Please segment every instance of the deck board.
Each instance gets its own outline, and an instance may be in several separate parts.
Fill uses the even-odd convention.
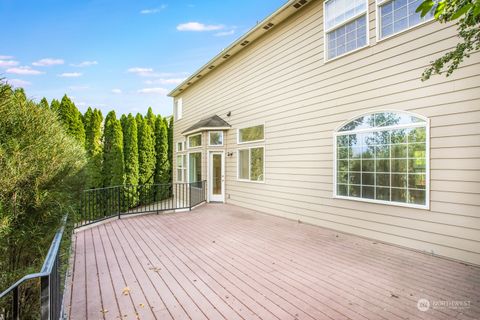
[[[115,220],[74,233],[71,281],[64,300],[71,319],[332,319],[480,319],[480,268],[321,228],[267,215],[230,205],[203,205],[192,212],[163,215],[146,215]],[[422,298],[432,301],[471,301],[468,308],[431,308],[426,313],[418,310],[417,301]]]

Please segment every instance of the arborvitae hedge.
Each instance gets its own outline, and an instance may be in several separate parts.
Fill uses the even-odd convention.
[[[141,118],[140,123],[137,123],[139,135],[138,136],[139,168],[139,184],[153,183],[153,177],[155,169],[155,160],[156,158],[154,144],[154,137],[153,132],[150,126],[146,120],[142,119]]]
[[[161,116],[158,116],[156,120],[155,142],[156,158],[155,176],[155,180],[154,180],[156,184],[164,184],[169,183],[170,169],[170,163],[168,157],[168,129],[164,120]]]
[[[57,111],[59,118],[64,125],[67,133],[79,141],[83,145],[85,145],[85,131],[83,123],[81,118],[81,114],[73,102],[65,95],[64,96],[60,104],[58,111]]]
[[[104,129],[104,143],[103,166],[103,173],[104,185],[105,187],[112,186],[118,186],[123,185],[125,180],[124,171],[123,139],[123,135],[121,125],[119,120],[117,120],[115,112],[111,111],[106,118]]]
[[[86,136],[86,149],[88,158],[88,162],[86,170],[86,184],[87,188],[99,188],[103,186],[102,168],[103,156],[102,133],[102,126],[103,116],[100,110],[88,108],[88,109],[84,116]]]

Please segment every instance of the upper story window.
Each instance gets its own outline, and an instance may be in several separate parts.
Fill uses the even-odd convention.
[[[210,132],[209,133],[209,146],[223,146],[224,142],[224,136],[223,131],[212,131]]]
[[[200,132],[199,134],[193,135],[188,137],[188,148],[194,148],[201,147],[202,145],[202,135]]]
[[[183,115],[183,100],[184,99],[180,98],[176,100],[175,99],[174,106],[174,113],[175,117],[174,117],[176,121],[182,119]]]
[[[254,126],[250,127],[242,128],[238,130],[238,144],[256,142],[265,140],[264,139],[264,125],[257,125],[259,126]]]
[[[368,4],[368,0],[329,0],[324,3],[324,15],[325,43],[326,59],[329,60],[363,47],[368,44],[368,30],[367,25],[368,16],[367,12]]]
[[[420,13],[415,12],[423,1],[421,0],[377,0],[379,16],[379,38],[382,39],[408,29],[433,18],[433,12],[429,12],[426,16],[422,18]]]
[[[177,146],[176,151],[179,152],[185,151],[185,142],[183,141],[179,142],[177,142]]]
[[[429,191],[429,173],[428,169],[429,153],[428,120],[405,113],[389,112],[380,112],[360,117],[346,124],[335,133],[336,154],[335,173],[335,193],[336,197],[389,204],[394,204],[422,208],[428,208]]]

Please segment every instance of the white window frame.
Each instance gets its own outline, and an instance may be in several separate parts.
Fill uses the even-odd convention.
[[[202,133],[198,133],[196,134],[190,135],[187,137],[187,141],[188,149],[195,149],[202,148],[203,146],[203,137]],[[196,136],[200,136],[201,138],[201,142],[200,146],[192,147],[190,145],[190,138],[191,138]]]
[[[369,21],[369,0],[365,0],[366,4],[366,10],[364,13],[360,13],[333,27],[329,29],[326,29],[326,4],[332,0],[328,0],[323,2],[323,33],[324,39],[324,63],[330,62],[361,50],[370,46],[369,27],[370,22]],[[348,52],[342,54],[330,59],[328,57],[328,47],[327,34],[359,18],[364,15],[366,15],[366,42],[365,46],[360,47]]]
[[[176,171],[177,177],[177,182],[186,182],[187,166],[186,162],[187,158],[187,155],[185,154],[177,154],[176,162],[177,173]],[[181,157],[182,159],[182,165],[180,168],[178,161],[178,157]],[[181,170],[182,172],[182,179],[179,179],[178,170]]]
[[[223,131],[218,131],[218,130],[216,131],[209,131],[208,134],[208,146],[211,147],[223,147],[224,145],[224,140],[225,136]],[[222,144],[214,145],[211,144],[211,133],[220,133],[222,137]]]
[[[382,38],[380,37],[381,31],[381,24],[380,7],[394,0],[376,0],[376,41],[377,43],[391,38],[393,37],[409,31],[415,28],[417,28],[434,20],[434,16],[413,26],[411,26],[405,29],[392,34],[388,36]]]
[[[185,180],[189,182],[187,183],[192,183],[199,182],[203,181],[203,152],[201,151],[191,151],[193,152],[189,152],[187,158],[187,174],[188,178]],[[200,171],[202,178],[200,181],[194,181],[196,182],[190,181],[190,158],[192,154],[200,154]],[[192,186],[192,188],[196,188],[194,187]]]
[[[174,109],[175,121],[181,120],[183,117],[183,98],[179,98],[175,100],[174,105]]]
[[[178,141],[176,145],[176,151],[179,152],[184,152],[185,150],[186,142],[184,141]],[[182,146],[180,151],[179,146],[180,145]]]
[[[256,143],[264,142],[265,140],[266,133],[265,129],[266,127],[265,123],[259,123],[257,124],[249,125],[237,128],[237,143],[238,145],[242,145]],[[264,131],[263,132],[263,139],[256,140],[252,141],[240,142],[240,130],[249,128],[253,127],[257,127],[258,126],[263,126]]]
[[[402,110],[374,110],[357,115],[341,124],[333,133],[333,166],[334,170],[333,181],[333,198],[354,201],[364,202],[394,206],[430,210],[430,131],[430,119],[417,114]],[[338,195],[337,176],[337,136],[370,132],[387,131],[405,128],[416,128],[426,127],[426,153],[425,158],[426,162],[425,175],[426,182],[425,191],[425,205],[421,205],[373,199],[360,198]],[[382,112],[386,112],[406,114],[423,120],[425,123],[389,126],[374,129],[363,129],[347,131],[338,131],[349,123],[364,116]]]
[[[244,147],[237,149],[237,169],[236,167],[237,175],[237,181],[244,182],[263,184],[265,184],[266,179],[265,168],[265,156],[266,152],[265,147],[264,145],[258,145],[254,146]],[[257,149],[259,148],[263,148],[263,180],[261,181],[251,180],[251,149]],[[249,150],[249,164],[248,169],[249,179],[241,179],[239,175],[240,157],[240,151],[244,151],[245,150]]]

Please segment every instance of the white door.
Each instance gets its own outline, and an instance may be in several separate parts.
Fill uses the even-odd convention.
[[[224,156],[224,152],[211,152],[209,155],[209,179],[208,183],[209,187],[209,201],[214,202],[225,202],[225,171],[224,164],[225,166]]]

